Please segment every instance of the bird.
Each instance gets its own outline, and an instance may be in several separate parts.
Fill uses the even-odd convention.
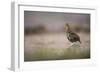
[[[65,26],[66,33],[67,35],[67,39],[71,42],[73,43],[78,42],[81,44],[81,42],[80,38],[76,33],[72,31],[68,23],[66,23]]]

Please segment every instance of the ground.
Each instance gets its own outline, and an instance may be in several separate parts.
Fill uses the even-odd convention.
[[[77,43],[72,43],[69,41],[68,40],[65,33],[45,33],[43,34],[37,34],[25,35],[25,39],[24,54],[24,59],[25,61],[29,61],[44,60],[56,60],[60,59],[58,60],[63,59],[79,59],[90,58],[90,38],[89,34],[85,33],[78,33],[78,34],[80,37],[82,43],[80,45],[77,41]]]

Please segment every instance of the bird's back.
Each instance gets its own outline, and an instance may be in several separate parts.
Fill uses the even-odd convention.
[[[77,42],[78,40],[81,44],[79,36],[75,33],[74,32],[70,32],[66,34],[69,34],[67,36],[68,40],[72,42]]]

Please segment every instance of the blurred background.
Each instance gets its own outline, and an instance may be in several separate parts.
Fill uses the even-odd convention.
[[[88,14],[71,13],[61,13],[47,12],[37,12],[29,11],[25,11],[24,15],[25,17],[24,23],[25,25],[25,33],[29,33],[33,32],[34,33],[39,31],[48,32],[60,32],[64,30],[64,25],[67,23],[69,23],[72,29],[72,30],[77,31],[84,31],[89,32],[90,30],[90,15]]]
[[[24,43],[25,41],[24,52],[24,60],[27,61],[48,60],[65,59],[73,59],[90,58],[90,14],[74,13],[68,13],[50,12],[44,12],[28,11],[24,11],[24,34],[25,38]],[[64,27],[66,23],[68,23],[73,31],[77,33],[79,35],[82,42],[81,46],[79,45],[75,45],[70,47],[71,42],[67,40],[65,29]]]

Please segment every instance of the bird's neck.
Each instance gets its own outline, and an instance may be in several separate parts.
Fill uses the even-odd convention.
[[[68,28],[67,33],[68,33],[72,32],[70,28]]]

